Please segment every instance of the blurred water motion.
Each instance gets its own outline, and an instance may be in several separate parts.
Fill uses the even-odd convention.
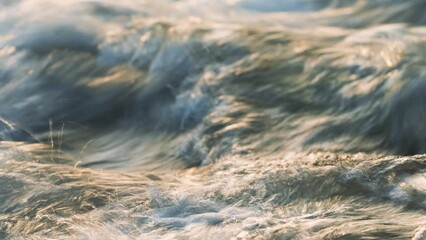
[[[98,1],[2,0],[0,8],[0,239],[422,239],[426,239],[426,112],[425,106],[426,4],[424,0],[399,1],[395,0],[302,0],[218,0]]]

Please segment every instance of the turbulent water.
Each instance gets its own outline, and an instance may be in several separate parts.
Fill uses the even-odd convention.
[[[0,239],[337,239],[426,239],[426,154],[426,106],[426,2],[422,0],[344,0],[340,1],[324,0],[180,0],[63,1],[43,0],[0,0]]]

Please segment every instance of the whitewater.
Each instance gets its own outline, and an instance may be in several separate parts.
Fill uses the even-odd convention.
[[[0,0],[0,239],[16,240],[27,239],[234,239],[403,239],[426,240],[426,94],[426,2],[422,0],[217,0],[103,0]]]

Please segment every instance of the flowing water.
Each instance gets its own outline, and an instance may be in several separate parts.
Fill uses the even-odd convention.
[[[316,0],[155,0],[98,1],[94,0],[0,0],[0,239],[346,239],[426,239],[426,154],[426,101],[426,2],[422,0]]]

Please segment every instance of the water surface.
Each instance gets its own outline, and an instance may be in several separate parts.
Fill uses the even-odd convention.
[[[422,239],[426,239],[426,151],[426,84],[425,80],[426,32],[425,2],[421,0],[402,1],[380,0],[368,1],[296,0],[233,0],[81,1],[22,0],[0,1],[0,239]]]

